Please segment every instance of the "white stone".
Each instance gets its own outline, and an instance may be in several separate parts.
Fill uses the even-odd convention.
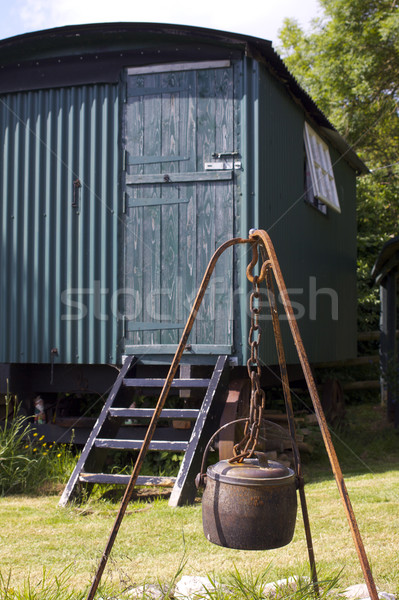
[[[167,590],[163,590],[160,585],[152,584],[144,584],[146,585],[139,586],[132,589],[127,593],[128,598],[134,600],[150,599],[157,600],[163,599]]]
[[[275,597],[277,592],[285,588],[289,588],[289,590],[293,592],[297,591],[298,587],[309,584],[311,580],[307,577],[295,576],[291,576],[291,577],[266,584],[263,589],[263,593],[271,597]]]
[[[356,584],[346,588],[342,595],[349,600],[358,600],[365,598],[369,596],[367,585],[364,583],[360,584]]]
[[[370,600],[368,589],[366,583],[356,584],[348,587],[342,594],[347,600]],[[378,595],[380,599],[385,600],[396,600],[396,597],[392,594],[386,592],[382,592],[377,588]]]
[[[384,600],[396,600],[396,596],[393,594],[392,594],[385,592],[379,592],[379,598],[381,598]]]
[[[180,600],[185,600],[187,599],[194,600],[205,596],[207,589],[215,589],[215,583],[207,577],[195,576],[183,576],[176,584],[174,594],[174,598]]]

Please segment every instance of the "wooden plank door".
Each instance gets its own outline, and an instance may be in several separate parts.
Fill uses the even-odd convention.
[[[217,246],[233,236],[235,162],[219,159],[212,154],[237,151],[235,127],[234,69],[228,60],[210,63],[161,65],[127,69],[127,98],[124,109],[124,137],[125,161],[124,184],[125,203],[124,240],[124,277],[125,353],[147,352],[163,354],[174,352],[207,264]],[[189,340],[193,353],[230,353],[232,344],[233,293],[232,256],[229,252],[218,265]]]

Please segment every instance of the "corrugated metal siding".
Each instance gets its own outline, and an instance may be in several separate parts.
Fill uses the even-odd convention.
[[[49,362],[51,349],[57,347],[59,354],[55,362],[68,363],[95,363],[116,362],[117,318],[111,314],[111,299],[118,286],[118,138],[119,118],[118,87],[110,85],[95,85],[5,95],[0,98],[0,129],[2,158],[0,170],[1,217],[0,362]],[[81,180],[77,205],[73,208],[74,192],[73,181]]]

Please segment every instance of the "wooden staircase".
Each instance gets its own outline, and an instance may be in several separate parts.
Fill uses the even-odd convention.
[[[154,412],[154,408],[141,408],[131,407],[134,392],[147,396],[158,394],[164,385],[164,379],[140,376],[138,363],[134,356],[128,356],[125,361],[89,437],[73,472],[60,499],[59,505],[64,506],[73,499],[83,498],[89,494],[94,484],[128,485],[130,475],[113,474],[100,472],[114,451],[126,451],[139,450],[142,445],[146,429],[137,425],[143,420],[148,422]],[[193,427],[188,430],[158,426],[148,450],[183,452],[184,456],[177,477],[138,476],[137,485],[173,485],[169,506],[177,506],[193,502],[196,494],[195,477],[199,470],[204,448],[209,438],[217,428],[223,407],[222,395],[227,385],[228,373],[228,357],[224,355],[218,357],[209,377],[185,377],[185,373],[191,373],[191,366],[185,365],[180,367],[180,378],[174,378],[170,394],[196,395],[202,389],[203,399],[200,408],[163,408],[160,419],[165,423],[176,419],[193,421]],[[123,424],[123,431],[129,431],[129,438],[117,436]],[[129,427],[125,427],[127,420],[134,424]],[[158,367],[151,367],[153,372]]]

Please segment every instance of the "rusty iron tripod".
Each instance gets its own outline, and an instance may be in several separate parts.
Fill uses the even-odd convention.
[[[295,468],[301,482],[301,467],[295,437],[295,428],[287,373],[273,286],[272,275],[274,276],[302,368],[334,476],[341,498],[371,600],[378,600],[378,594],[360,533],[328,427],[306,353],[274,248],[269,236],[264,230],[250,230],[248,239],[234,238],[224,243],[216,250],[209,263],[197,294],[154,412],[128,484],[106,546],[86,600],[93,600],[109,557],[123,518],[130,500],[159,418],[178,368],[182,355],[215,266],[220,256],[227,248],[239,244],[252,244],[253,258],[247,270],[247,276],[251,281],[252,271],[258,259],[257,247],[260,247],[263,261],[258,281],[266,280],[275,338],[286,405],[290,433],[293,444]],[[313,584],[317,593],[317,578],[313,547],[303,485],[299,485],[299,490]]]

